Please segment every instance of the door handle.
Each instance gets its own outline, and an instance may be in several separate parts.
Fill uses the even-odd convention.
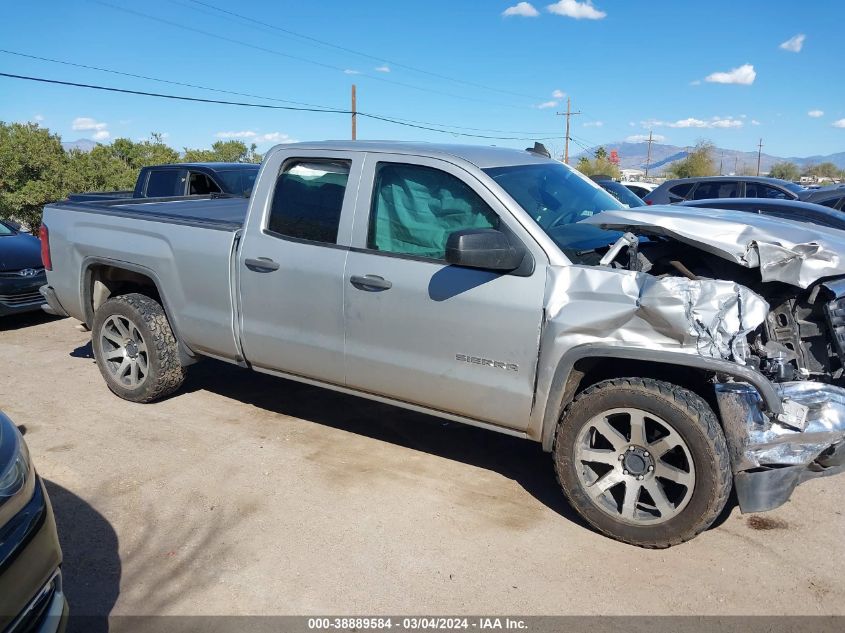
[[[263,257],[258,258],[248,258],[243,261],[246,267],[256,272],[271,272],[280,269],[280,264],[269,258]]]
[[[351,284],[356,287],[363,290],[372,291],[389,290],[392,286],[392,282],[386,280],[380,276],[376,275],[364,275],[366,276],[352,275],[350,279]]]

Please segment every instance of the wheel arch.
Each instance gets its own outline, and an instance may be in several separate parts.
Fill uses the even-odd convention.
[[[543,415],[539,438],[544,451],[550,452],[553,446],[555,429],[563,411],[579,392],[588,386],[609,378],[630,377],[652,378],[671,382],[695,392],[712,405],[718,418],[718,409],[715,405],[715,393],[709,380],[716,374],[726,375],[750,384],[757,389],[769,412],[777,414],[783,412],[782,404],[772,383],[758,371],[726,360],[659,350],[639,349],[588,344],[573,348],[563,355],[556,368],[551,384]]]
[[[183,365],[188,365],[196,361],[196,357],[181,337],[178,323],[175,314],[168,303],[167,296],[163,290],[164,286],[155,271],[138,264],[105,258],[93,257],[87,259],[82,263],[81,288],[82,305],[86,326],[92,326],[96,309],[111,297],[137,292],[151,297],[161,304],[180,349],[180,359]]]

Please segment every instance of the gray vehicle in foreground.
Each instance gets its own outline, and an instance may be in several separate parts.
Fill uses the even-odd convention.
[[[835,253],[845,251],[841,232],[738,212],[671,207],[627,209],[577,171],[533,152],[493,148],[376,142],[329,142],[277,146],[266,155],[251,200],[194,198],[176,201],[57,203],[44,210],[48,284],[41,289],[52,311],[73,316],[91,327],[94,355],[109,389],[125,399],[146,403],[176,391],[190,363],[209,357],[540,442],[552,456],[561,487],[573,507],[598,531],[644,547],[667,547],[692,538],[714,522],[735,486],[742,511],[763,511],[784,503],[800,481],[842,471],[845,441],[845,390],[838,387],[845,349],[845,265]]]

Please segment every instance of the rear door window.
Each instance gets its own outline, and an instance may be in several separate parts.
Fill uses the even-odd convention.
[[[146,189],[146,197],[158,197],[179,196],[184,195],[185,191],[186,171],[177,169],[170,169],[166,170],[151,170],[148,177]]]
[[[352,161],[325,161],[293,160],[284,165],[276,183],[267,230],[282,236],[323,243],[336,244],[344,196]]]
[[[726,198],[737,197],[738,193],[738,181],[713,181],[711,182],[700,182],[692,198],[696,200],[718,198]]]
[[[751,198],[784,199],[790,199],[791,197],[782,190],[778,188],[761,183],[747,182],[746,185],[746,197]]]
[[[690,192],[694,184],[695,183],[683,183],[676,185],[669,189],[668,196],[671,202],[678,202],[687,199],[687,196]]]
[[[221,192],[220,188],[207,174],[199,172],[190,172],[189,181],[189,195],[204,195]]]

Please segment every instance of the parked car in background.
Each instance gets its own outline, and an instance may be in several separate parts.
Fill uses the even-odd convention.
[[[641,199],[656,189],[658,185],[653,183],[634,181],[622,181],[621,184],[625,186]]]
[[[68,195],[68,199],[76,202],[97,201],[120,198],[151,198],[196,195],[227,194],[249,198],[260,166],[252,163],[208,163],[168,164],[141,168],[134,191],[91,192]]]
[[[670,204],[690,200],[721,198],[738,198],[797,199],[804,188],[791,182],[774,178],[741,176],[713,176],[667,180],[644,198],[647,204]]]
[[[743,512],[762,512],[782,505],[801,481],[845,470],[845,390],[830,383],[841,378],[845,349],[845,264],[832,254],[845,249],[845,234],[784,220],[724,210],[707,212],[676,206],[627,208],[577,171],[538,152],[476,146],[338,141],[277,146],[268,152],[251,199],[197,197],[154,201],[59,202],[44,208],[46,285],[41,290],[55,310],[85,322],[91,329],[93,354],[107,387],[126,401],[153,402],[179,389],[189,364],[208,357],[539,442],[552,457],[564,495],[585,520],[608,536],[646,547],[668,547],[692,538],[719,517],[734,485]]]
[[[61,562],[62,556],[52,509],[44,484],[35,471],[24,438],[9,418],[0,411],[0,631],[7,633],[54,633],[64,627],[68,609],[62,586]]]
[[[645,202],[627,187],[621,183],[608,178],[592,177],[595,182],[625,206],[630,208],[634,207],[645,206]]]
[[[7,221],[0,221],[0,317],[22,312],[38,310],[45,303],[38,289],[46,282],[45,271],[41,260],[40,243],[39,239],[21,230],[18,224]]]
[[[840,185],[835,187],[828,187],[806,192],[801,195],[800,199],[806,202],[810,202],[816,204],[840,211],[845,211],[845,186]]]
[[[781,200],[757,198],[723,198],[719,199],[692,200],[679,203],[681,205],[702,208],[728,209],[748,212],[777,217],[802,222],[811,223],[841,230],[845,230],[845,213],[840,212],[821,205],[797,200]]]

